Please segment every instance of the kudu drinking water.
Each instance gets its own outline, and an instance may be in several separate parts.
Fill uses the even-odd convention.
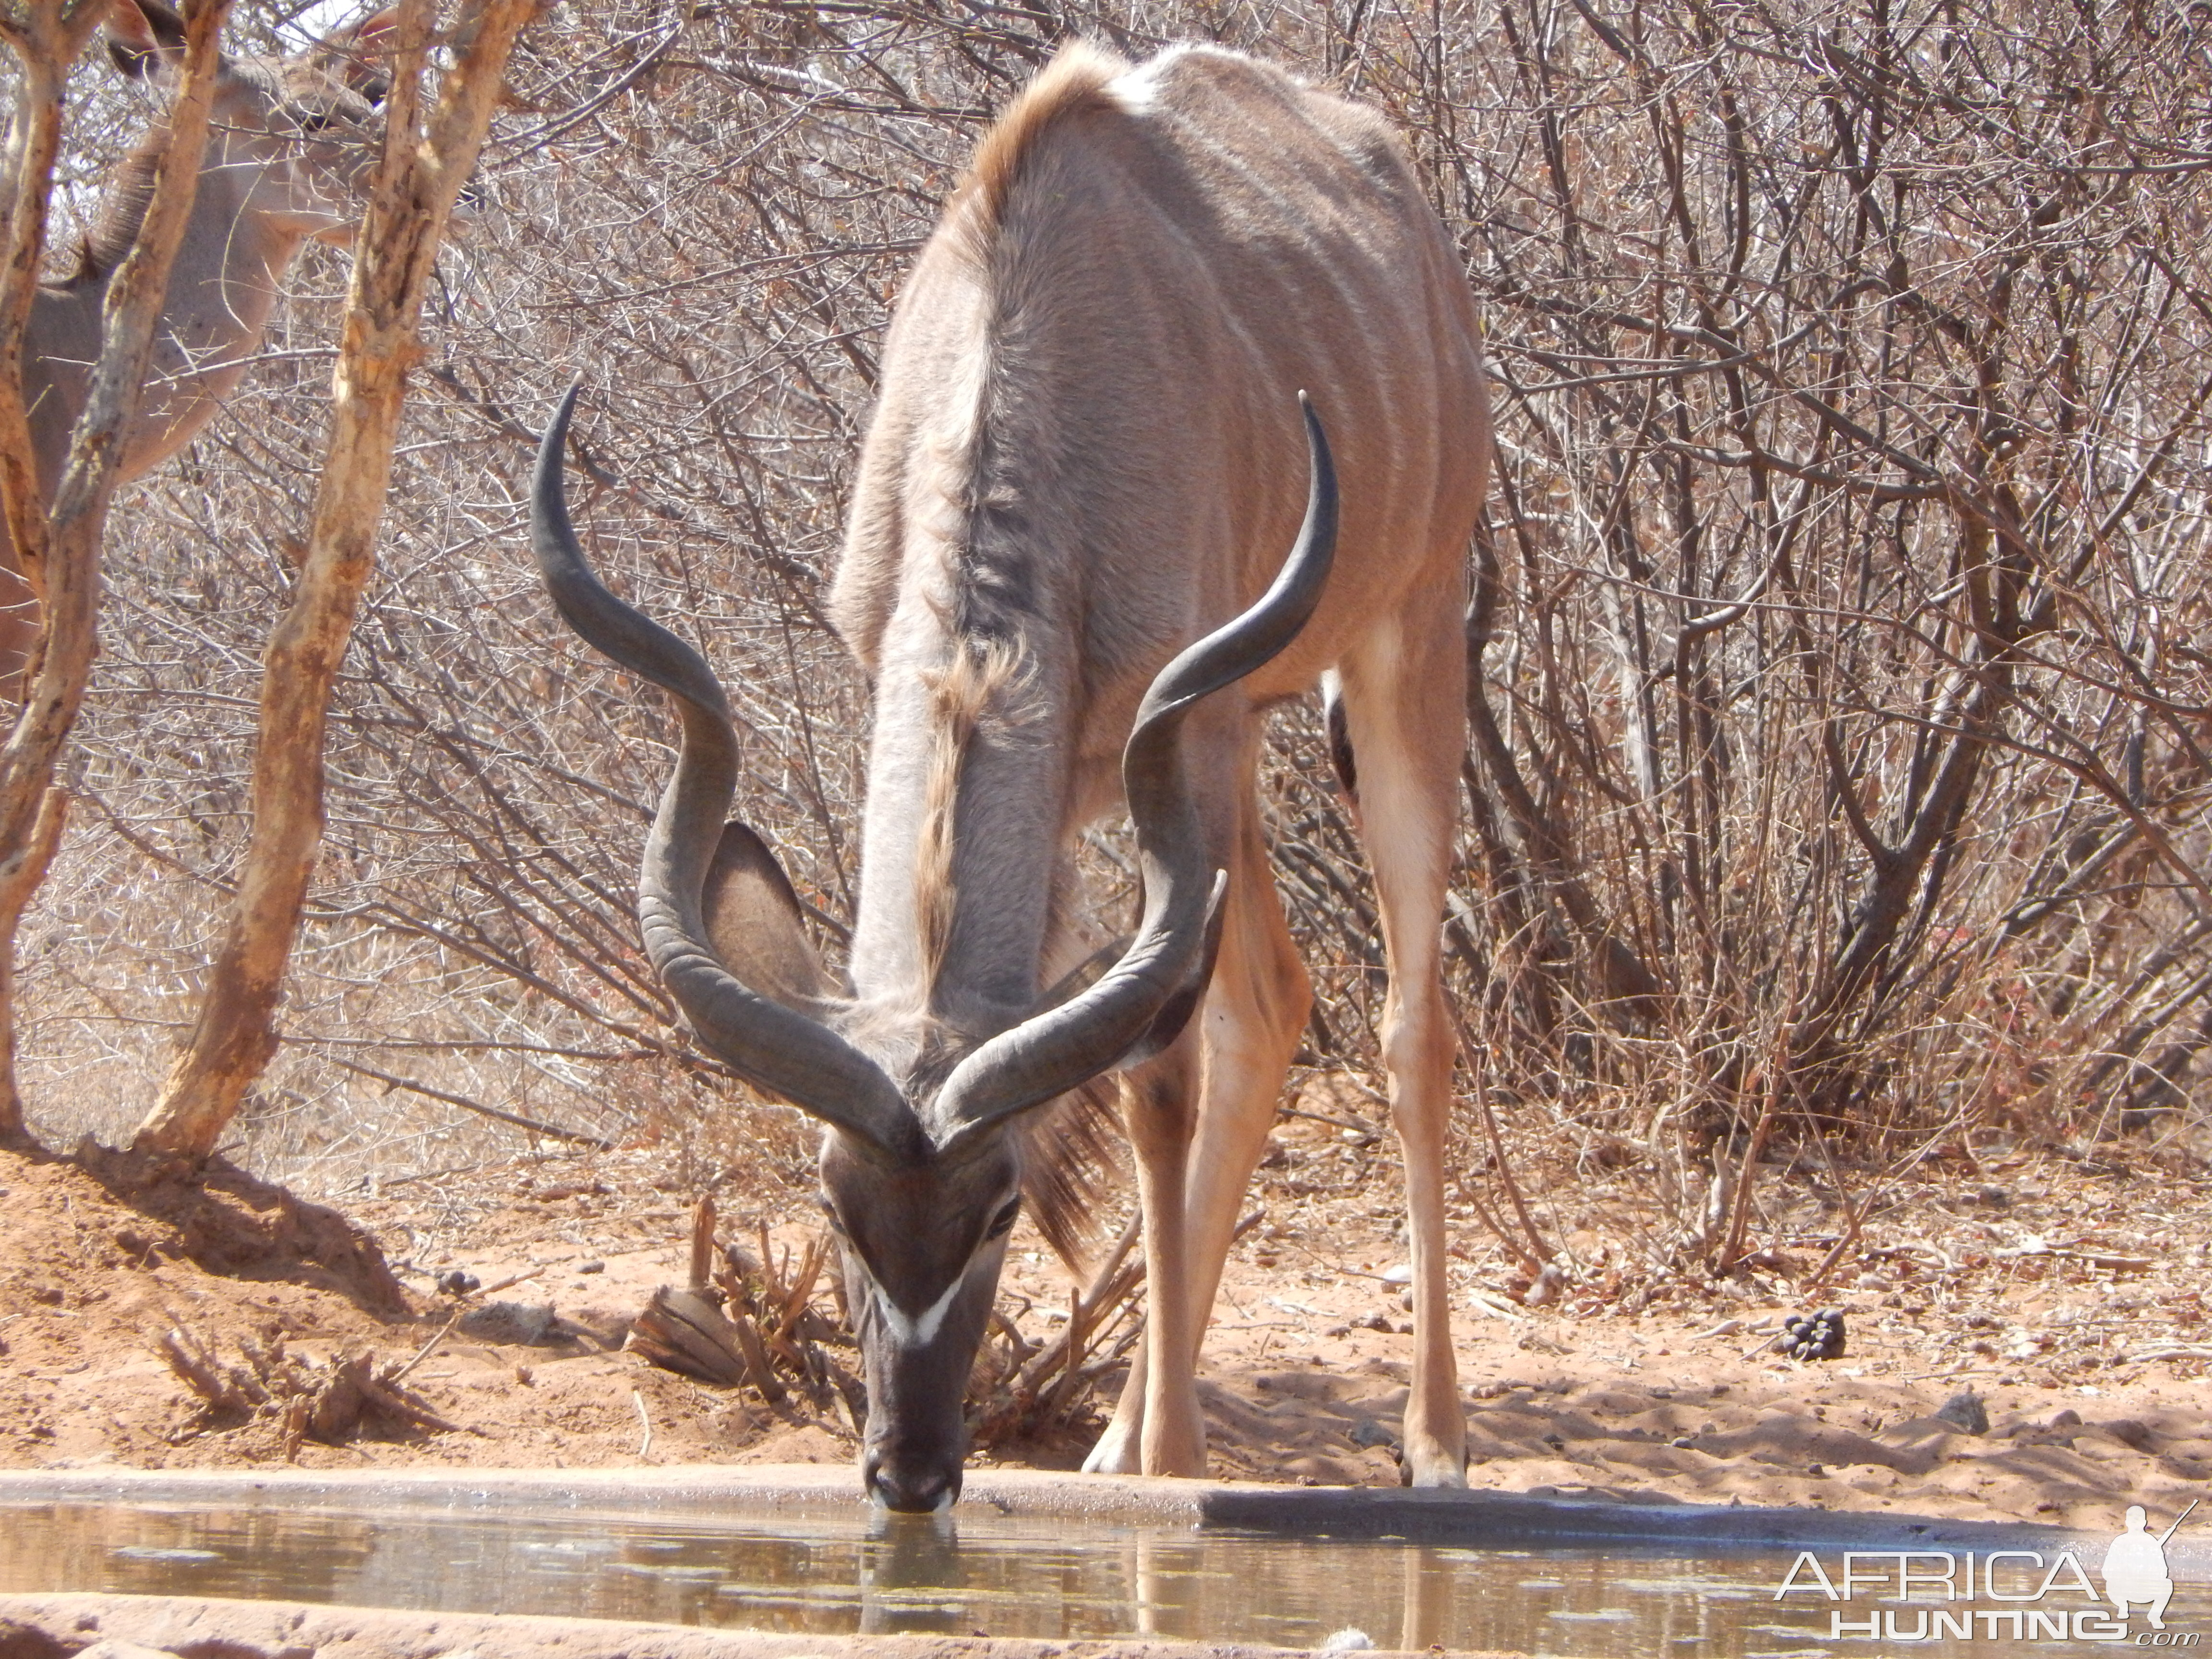
[[[823,1200],[839,1236],[869,1377],[864,1480],[893,1509],[930,1510],[959,1491],[963,1391],[990,1309],[1038,1113],[1116,1067],[1144,1212],[1148,1325],[1094,1469],[1200,1474],[1206,1460],[1194,1376],[1208,1309],[1311,997],[1271,883],[1254,781],[1263,710],[1326,679],[1340,772],[1357,792],[1391,975],[1382,1048],[1409,1190],[1417,1354],[1402,1443],[1413,1481],[1462,1484],[1465,1437],[1447,1322],[1442,1178],[1453,1042],[1437,957],[1463,737],[1465,549],[1480,511],[1491,441],[1474,313],[1458,258],[1395,139],[1375,115],[1226,51],[1178,48],[1136,69],[1081,46],[1065,52],[987,137],[901,298],[882,356],[882,398],[864,451],[833,615],[875,683],[859,900],[847,985],[834,985],[809,948],[790,886],[757,836],[723,820],[739,765],[721,686],[691,649],[605,592],[585,568],[562,504],[560,463],[573,395],[547,434],[532,498],[538,556],[564,616],[593,645],[677,697],[684,747],[645,853],[639,911],[650,958],[703,1042],[742,1075],[823,1120]],[[1127,949],[1059,980],[1075,951],[1054,903],[1080,830],[1126,800],[1140,850],[1144,918]],[[1304,387],[1330,444],[1292,414]]]
[[[267,325],[283,273],[308,240],[349,241],[360,217],[386,75],[374,59],[393,19],[387,11],[287,58],[225,58],[214,94],[207,145],[186,228],[172,268],[151,377],[119,462],[124,481],[143,476],[188,444],[239,383]],[[167,133],[159,124],[109,182],[74,273],[36,293],[26,332],[23,388],[40,481],[50,495],[59,478],[100,346],[102,312],[110,280],[138,234]],[[118,0],[106,33],[110,58],[120,72],[136,78],[164,78],[182,62],[184,22],[162,0]],[[0,688],[15,684],[38,629],[36,603],[22,578],[4,520],[0,520]]]

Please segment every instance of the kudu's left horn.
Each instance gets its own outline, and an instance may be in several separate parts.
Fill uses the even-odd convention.
[[[1224,873],[1213,869],[1183,776],[1179,742],[1182,723],[1196,704],[1266,664],[1293,640],[1314,611],[1331,567],[1338,524],[1338,489],[1326,434],[1304,392],[1299,395],[1310,453],[1310,494],[1302,530],[1273,586],[1251,608],[1181,653],[1157,676],[1141,704],[1122,757],[1125,793],[1138,844],[1144,902],[1143,923],[1127,951],[1091,988],[981,1044],[951,1073],[939,1097],[939,1115],[954,1134],[1042,1104],[1141,1053],[1156,1052],[1174,1040],[1201,998],[1218,941]]]
[[[533,551],[545,586],[562,617],[577,634],[617,665],[660,686],[674,698],[683,728],[679,757],[647,841],[639,876],[638,915],[646,950],[659,977],[705,1045],[746,1080],[881,1148],[893,1152],[915,1144],[920,1125],[896,1084],[875,1062],[830,1028],[749,989],[727,969],[712,947],[703,917],[702,890],[738,776],[739,750],[724,690],[708,665],[691,646],[612,594],[591,571],[574,535],[565,502],[562,457],[579,389],[573,385],[562,398],[540,445],[530,498]]]

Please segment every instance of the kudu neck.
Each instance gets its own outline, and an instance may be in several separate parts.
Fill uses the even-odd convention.
[[[260,167],[250,156],[231,155],[233,138],[212,132],[183,236],[172,264],[153,363],[143,392],[136,433],[122,462],[125,477],[139,477],[188,443],[244,375],[246,361],[257,348],[276,302],[281,276],[305,239],[302,233],[252,207],[251,197]],[[88,246],[84,266],[64,292],[81,310],[95,354],[107,289],[143,228],[151,188],[149,152],[143,151],[126,165]]]
[[[893,622],[880,674],[863,827],[862,880],[851,962],[855,991],[863,1004],[919,1011],[969,1039],[989,1035],[1027,1013],[1038,989],[1051,916],[1068,771],[1070,721],[1063,665],[1032,642],[988,642]]]

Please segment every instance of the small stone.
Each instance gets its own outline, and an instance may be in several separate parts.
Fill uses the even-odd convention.
[[[1949,1398],[1933,1415],[1970,1436],[1984,1436],[1990,1431],[1990,1421],[1984,1401],[1970,1388]]]
[[[1362,1419],[1350,1430],[1349,1437],[1354,1445],[1364,1449],[1377,1446],[1387,1446],[1392,1443],[1393,1437],[1389,1432],[1373,1419]]]
[[[592,1259],[580,1263],[574,1270],[580,1274],[586,1275],[602,1273],[605,1269],[605,1262],[600,1259]]]
[[[1521,1297],[1526,1305],[1543,1306],[1557,1299],[1568,1283],[1566,1273],[1555,1262],[1546,1264]]]
[[[1367,1633],[1355,1627],[1348,1626],[1337,1631],[1326,1638],[1319,1650],[1323,1653],[1335,1653],[1370,1650],[1375,1648],[1375,1642]]]
[[[456,1268],[438,1275],[434,1282],[436,1289],[442,1294],[457,1298],[472,1293],[481,1286],[477,1276],[463,1269]]]
[[[529,1346],[546,1341],[556,1322],[556,1310],[551,1304],[531,1304],[510,1302],[495,1302],[471,1310],[458,1322],[458,1328],[464,1334],[491,1342]]]

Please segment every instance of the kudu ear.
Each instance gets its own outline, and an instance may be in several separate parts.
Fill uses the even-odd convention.
[[[836,990],[805,930],[802,903],[775,857],[759,836],[743,823],[732,819],[725,827],[705,880],[702,905],[708,939],[725,968],[749,988],[794,1012],[815,1015]]]
[[[1133,936],[1122,935],[1095,952],[1052,985],[1036,1002],[1027,1017],[1032,1017],[1065,1003],[1091,987],[1128,950]]]
[[[1205,997],[1218,958],[1225,909],[1226,871],[1217,871],[1208,901],[1203,945],[1190,970],[1175,993],[1162,1006],[1145,1033],[1119,1062],[1120,1068],[1132,1067],[1166,1050],[1180,1036]]]
[[[1203,947],[1183,981],[1166,1000],[1135,1045],[1117,1063],[1121,1068],[1136,1065],[1159,1054],[1176,1040],[1205,995],[1218,957],[1225,908],[1226,872],[1218,872],[1209,898]],[[1038,999],[1027,1017],[1033,1018],[1070,1000],[1091,988],[1127,951],[1132,939],[1124,935],[1100,949],[1056,981]]]
[[[315,63],[339,77],[349,88],[373,105],[382,103],[391,85],[390,59],[396,46],[400,10],[393,6],[379,11],[327,36],[315,49]]]
[[[106,24],[106,42],[111,60],[120,72],[133,78],[148,78],[167,64],[180,64],[185,46],[185,27],[180,15],[161,0],[115,0]]]

